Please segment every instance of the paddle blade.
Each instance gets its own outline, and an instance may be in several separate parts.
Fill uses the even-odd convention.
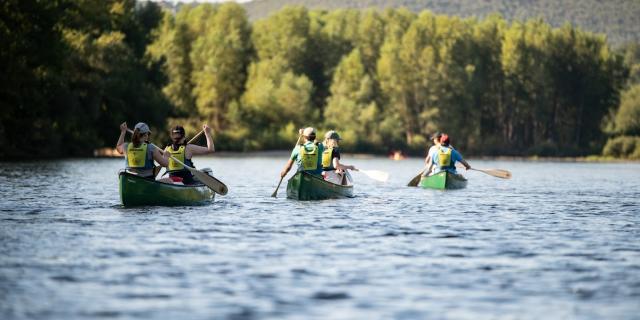
[[[228,189],[226,185],[214,177],[207,174],[207,173],[191,168],[187,166],[186,168],[194,175],[194,177],[215,192],[221,195],[225,195],[228,193]]]
[[[385,182],[387,181],[389,177],[389,173],[381,171],[375,170],[359,170],[359,172],[361,172],[370,178],[377,181]]]
[[[500,178],[505,179],[510,179],[512,176],[510,172],[506,170],[500,169],[475,169],[489,175]]]
[[[277,193],[282,182],[284,177],[281,177],[279,182],[276,188],[272,194],[271,197],[277,198]]]
[[[407,186],[412,187],[417,187],[420,181],[422,176],[422,172],[417,175],[411,180],[410,181],[407,185]]]

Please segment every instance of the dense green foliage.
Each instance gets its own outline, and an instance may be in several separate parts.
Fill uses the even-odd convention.
[[[2,75],[0,129],[0,141],[17,152],[2,157],[82,155],[97,147],[114,145],[118,123],[146,121],[162,133],[167,126],[181,123],[194,135],[204,121],[213,126],[218,150],[256,150],[289,148],[297,138],[297,128],[312,125],[322,130],[336,129],[344,136],[343,146],[351,151],[382,152],[399,149],[421,155],[427,146],[427,136],[437,129],[451,134],[454,144],[466,154],[505,155],[577,155],[599,153],[608,137],[637,134],[637,91],[626,92],[618,109],[620,92],[630,74],[634,78],[634,51],[612,52],[605,38],[568,25],[556,28],[539,19],[511,23],[496,14],[482,20],[443,16],[427,11],[415,13],[406,9],[309,11],[303,7],[286,7],[263,20],[250,23],[244,8],[237,4],[183,6],[177,13],[163,12],[153,3],[135,6],[134,0],[36,1],[12,1],[1,7],[0,33],[8,40],[0,44],[1,62],[8,72]]]
[[[134,0],[89,1],[55,0],[6,0],[0,7],[0,70],[0,132],[0,142],[8,151],[0,158],[43,157],[55,157],[87,154],[97,146],[114,144],[117,125],[124,119],[144,119],[155,126],[163,126],[170,106],[156,87],[164,80],[162,74],[144,59],[146,47],[150,42],[149,34],[158,24],[162,14],[158,6],[146,6],[136,9]]]
[[[419,1],[411,0],[255,0],[244,4],[251,19],[259,19],[265,17],[287,5],[300,5],[312,9],[318,9],[331,10],[349,8],[359,9],[366,8],[375,8],[380,9],[405,7],[414,12],[429,10],[435,13],[455,16],[485,18],[497,12],[509,21],[524,20],[540,17],[555,27],[559,27],[568,22],[587,31],[607,34],[612,43],[617,44],[640,41],[640,1],[632,0],[565,0],[561,1],[553,0],[486,0],[480,1],[458,0],[423,0]]]

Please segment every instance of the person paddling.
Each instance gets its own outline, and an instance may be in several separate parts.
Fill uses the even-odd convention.
[[[126,122],[123,122],[120,126],[121,133],[116,146],[118,153],[125,155],[126,170],[145,178],[154,179],[154,160],[162,166],[166,167],[168,163],[159,149],[153,147],[149,142],[151,132],[147,124],[141,122],[135,125],[130,143],[125,143],[124,139],[128,129]]]
[[[301,128],[299,132],[303,137],[305,142],[301,145],[297,145],[293,150],[287,163],[281,172],[280,176],[283,178],[290,170],[295,161],[298,167],[297,171],[300,171],[320,176],[323,172],[322,168],[321,157],[325,147],[320,143],[315,143],[316,135],[315,129],[311,127],[308,127],[303,130]]]
[[[455,163],[459,162],[463,164],[468,171],[471,167],[463,158],[461,154],[450,145],[450,137],[446,134],[442,134],[439,141],[439,146],[432,151],[431,156],[431,161],[428,168],[424,173],[430,173],[434,168],[433,175],[442,171],[447,171],[451,173],[457,173],[456,170]]]
[[[204,147],[193,144],[187,144],[185,141],[185,129],[181,126],[176,126],[171,129],[170,135],[172,143],[164,149],[164,158],[168,161],[167,170],[170,179],[175,182],[181,182],[184,184],[192,184],[196,182],[191,172],[178,162],[169,157],[172,156],[190,167],[194,167],[192,160],[193,155],[201,155],[215,152],[215,147],[212,140],[211,133],[211,128],[205,124],[203,128],[207,143],[207,147]]]
[[[343,178],[347,170],[351,170],[358,171],[355,166],[342,164],[340,162],[339,141],[342,139],[336,131],[332,130],[326,133],[324,143],[323,141],[324,150],[322,154],[322,166],[324,179],[335,184],[342,184]]]
[[[440,145],[440,138],[442,137],[442,133],[440,132],[436,132],[431,136],[431,140],[433,144],[429,149],[427,153],[427,155],[425,159],[425,167],[427,167],[431,164],[433,157],[434,153],[437,152],[438,149]],[[432,172],[426,171],[425,170],[424,177]]]

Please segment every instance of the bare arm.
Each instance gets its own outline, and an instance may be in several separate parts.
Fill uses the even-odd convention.
[[[199,155],[212,153],[215,152],[215,148],[211,135],[211,129],[207,124],[203,125],[203,131],[204,131],[207,143],[207,147],[204,147],[192,144],[187,145],[187,150],[190,154],[191,156],[195,155]]]
[[[280,175],[282,177],[286,176],[287,174],[290,170],[294,162],[293,160],[289,159],[287,163],[281,172]]]
[[[164,155],[168,155],[168,153],[164,154],[157,148],[154,148],[153,155],[153,159],[161,165],[161,166],[166,167],[168,166],[168,159],[164,157],[166,156]]]
[[[127,126],[126,122],[123,122],[120,126],[120,128],[121,132],[116,146],[116,150],[117,150],[119,154],[124,154],[124,140],[127,130]]]
[[[347,170],[351,170],[358,171],[355,166],[351,165],[346,165],[340,164],[339,159],[337,158],[333,158],[333,164],[335,169],[336,167],[336,170],[343,170],[341,171]]]

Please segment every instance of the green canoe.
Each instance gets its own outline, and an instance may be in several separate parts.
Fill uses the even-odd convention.
[[[302,172],[297,172],[292,178],[288,180],[287,189],[287,198],[298,200],[317,200],[341,198],[353,197],[353,185],[339,185],[326,181],[321,177]]]
[[[119,173],[119,186],[120,196],[122,203],[125,207],[136,206],[173,206],[196,205],[201,205],[209,203],[214,200],[214,192],[203,184],[189,185],[180,185],[162,182],[146,179],[124,171]]]
[[[422,178],[419,184],[422,188],[439,189],[443,190],[446,189],[461,189],[466,187],[467,183],[467,179],[459,174],[455,174],[443,171],[436,174]]]

